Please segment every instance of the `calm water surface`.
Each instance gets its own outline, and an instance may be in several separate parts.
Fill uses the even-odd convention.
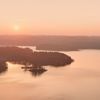
[[[24,71],[20,68],[24,65],[12,64],[8,62],[8,67],[9,67],[7,72],[0,74],[0,100],[100,100],[100,51],[98,50],[81,50],[81,51],[63,52],[66,54],[70,55],[75,61],[70,65],[63,67],[61,67],[57,68],[48,66],[47,69],[49,70],[38,76],[34,76],[32,73]]]

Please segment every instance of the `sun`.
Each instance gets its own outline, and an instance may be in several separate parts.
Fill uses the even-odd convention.
[[[20,26],[18,25],[14,25],[13,30],[16,32],[20,30]]]

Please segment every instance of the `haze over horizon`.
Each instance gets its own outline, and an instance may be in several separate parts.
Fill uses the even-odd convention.
[[[100,23],[100,12],[99,14],[100,8],[100,1],[98,0],[69,0],[26,0],[1,0],[0,3],[0,35],[42,35],[69,35],[73,36],[78,35],[84,36],[82,35],[90,36],[99,35],[100,37],[100,27],[99,29]]]

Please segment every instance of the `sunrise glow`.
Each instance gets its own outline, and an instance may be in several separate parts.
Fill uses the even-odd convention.
[[[18,25],[14,25],[13,30],[16,32],[20,31],[20,26]]]
[[[98,0],[75,0],[42,0],[9,0],[9,3],[7,0],[4,0],[0,1],[0,34],[15,34],[16,31],[16,34],[39,35],[100,35],[100,27],[99,29],[100,23],[100,1]]]

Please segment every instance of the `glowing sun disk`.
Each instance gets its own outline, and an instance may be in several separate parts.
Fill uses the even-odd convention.
[[[20,30],[20,27],[17,25],[16,24],[13,28],[15,32],[16,30],[16,32]]]

